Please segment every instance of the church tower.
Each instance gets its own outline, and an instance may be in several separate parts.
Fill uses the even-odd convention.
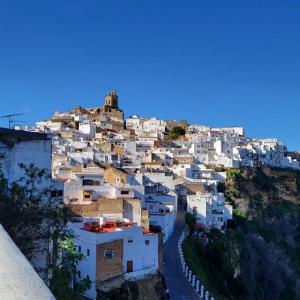
[[[107,94],[105,97],[105,106],[108,107],[118,109],[118,96],[116,95],[116,91],[113,90],[112,92]]]

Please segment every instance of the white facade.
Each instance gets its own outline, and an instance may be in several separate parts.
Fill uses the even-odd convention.
[[[225,202],[224,195],[220,193],[205,193],[197,192],[196,195],[187,195],[187,212],[195,216],[196,218],[196,223],[202,225],[208,229],[214,227],[221,229],[225,229],[226,227],[227,220],[232,219],[232,208],[230,205],[226,205]]]
[[[160,226],[163,233],[163,241],[166,242],[173,232],[176,217],[177,207],[177,196],[173,195],[164,194],[158,193],[145,194],[145,199],[143,203],[143,207],[147,209],[149,213],[150,224]]]
[[[148,232],[143,231],[143,228],[139,226],[123,227],[117,228],[113,231],[99,233],[88,231],[83,229],[83,223],[69,223],[68,228],[72,230],[75,236],[75,242],[79,250],[86,254],[86,259],[80,262],[78,268],[81,274],[81,278],[88,276],[92,282],[92,287],[83,294],[92,299],[96,299],[96,249],[97,245],[110,242],[116,240],[123,240],[123,273],[124,279],[134,278],[136,276],[143,277],[157,272],[158,268],[158,235]],[[132,261],[133,270],[129,274],[127,271],[127,261]]]
[[[51,139],[46,134],[26,132],[0,128],[0,151],[1,157],[0,161],[4,175],[10,182],[20,179],[20,177],[24,175],[24,171],[19,166],[20,163],[28,166],[32,164],[40,169],[46,169],[51,175],[51,158],[52,152],[51,147]]]
[[[79,131],[87,137],[90,138],[94,138],[96,133],[96,126],[94,125],[89,121],[86,121],[79,123]]]

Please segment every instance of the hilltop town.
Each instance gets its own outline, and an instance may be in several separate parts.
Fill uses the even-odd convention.
[[[19,163],[27,164],[31,163],[49,170],[56,189],[52,197],[61,197],[65,206],[75,215],[66,227],[74,233],[77,252],[85,254],[86,259],[79,263],[77,278],[90,278],[92,285],[83,295],[91,299],[97,299],[98,291],[108,291],[118,287],[123,281],[141,279],[164,271],[164,247],[172,235],[179,210],[194,217],[196,227],[207,233],[214,227],[222,232],[226,231],[228,220],[233,219],[233,206],[228,203],[220,186],[225,182],[227,169],[252,168],[263,166],[300,170],[299,161],[289,156],[286,146],[276,139],[258,139],[247,137],[243,127],[214,128],[196,124],[189,124],[187,120],[162,120],[154,117],[145,118],[134,115],[126,119],[116,92],[112,91],[105,96],[103,105],[91,108],[77,107],[67,112],[55,112],[51,119],[36,122],[35,126],[15,126],[14,130],[0,129],[0,141],[5,154],[2,165],[4,174],[11,182],[23,174],[18,168]],[[190,278],[193,286],[200,293],[200,286]]]

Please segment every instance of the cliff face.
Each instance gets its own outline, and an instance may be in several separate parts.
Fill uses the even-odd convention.
[[[221,244],[224,253],[218,254],[220,257],[217,264],[215,258],[205,261],[212,270],[221,271],[221,283],[216,286],[218,293],[229,299],[300,299],[300,172],[287,170],[273,169],[265,167],[254,169],[228,170],[225,195],[234,208],[234,219],[229,225],[227,232],[223,236],[216,232],[212,232],[211,239],[206,250],[216,244]]]
[[[118,288],[113,289],[109,292],[102,292],[98,291],[97,299],[106,300],[162,300],[166,300],[167,296],[165,292],[166,288],[165,281],[163,277],[159,274],[158,274],[147,277],[147,278],[142,280],[130,281],[126,281]]]

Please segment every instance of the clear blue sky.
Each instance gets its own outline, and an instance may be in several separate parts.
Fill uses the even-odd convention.
[[[116,88],[121,105],[127,116],[134,114],[170,119],[186,119],[191,123],[201,123],[213,126],[225,126],[240,125],[245,127],[248,135],[255,137],[278,137],[292,149],[300,149],[299,131],[300,87],[300,1],[276,0],[265,1],[259,0],[216,1],[210,0],[120,0],[22,1],[0,0],[0,90],[1,114],[24,112],[29,114],[19,118],[30,123],[50,117],[55,110],[64,111],[77,105],[88,106],[101,105],[106,92]],[[6,126],[7,122],[0,120],[0,126]]]

